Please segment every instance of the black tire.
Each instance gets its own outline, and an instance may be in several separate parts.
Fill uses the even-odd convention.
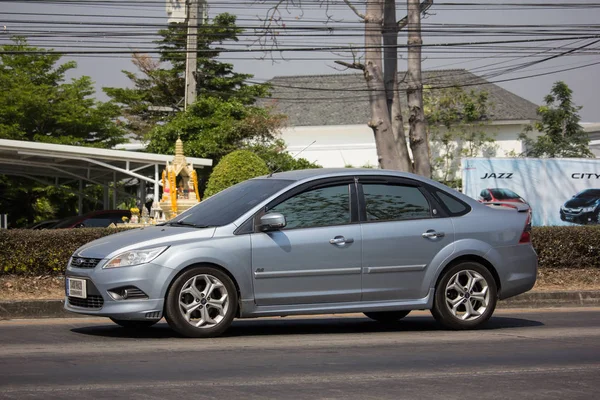
[[[446,328],[455,330],[476,329],[489,320],[495,309],[497,301],[497,288],[495,280],[489,270],[479,263],[470,262],[462,262],[448,269],[442,276],[435,289],[434,302],[431,312],[436,320]],[[466,302],[484,305],[483,303],[473,299],[470,299],[471,293],[462,295],[453,289],[446,291],[450,280],[461,271],[461,279],[466,271],[474,271],[485,280],[488,288],[487,307],[478,315],[469,320],[463,320],[457,316],[451,311],[447,298],[450,299],[456,293],[456,297],[451,299],[463,304],[457,307],[459,313],[461,307],[465,309],[464,316],[466,313]],[[475,284],[476,288],[472,292],[482,291],[482,282],[480,281]],[[481,312],[481,307],[477,309]]]
[[[365,312],[364,315],[373,320],[384,323],[391,323],[396,322],[405,317],[410,313],[410,310],[403,310],[399,311],[395,311],[373,312]]]
[[[122,320],[110,318],[114,323],[119,325],[124,328],[131,329],[143,329],[148,328],[156,324],[159,320]]]
[[[188,270],[176,278],[172,284],[166,297],[165,314],[165,318],[171,328],[183,336],[197,338],[206,338],[218,336],[224,332],[231,324],[237,312],[238,302],[238,293],[235,285],[228,275],[217,268],[205,266],[198,266]],[[213,326],[209,327],[196,327],[191,324],[182,313],[179,300],[182,288],[185,284],[196,276],[205,275],[216,278],[222,283],[227,293],[227,305],[221,320]]]

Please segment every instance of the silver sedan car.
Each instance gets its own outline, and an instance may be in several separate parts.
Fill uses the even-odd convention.
[[[151,326],[164,317],[174,330],[187,337],[211,337],[223,333],[235,318],[310,314],[363,312],[367,317],[386,323],[392,323],[406,316],[411,310],[428,309],[441,324],[450,329],[477,328],[491,317],[498,301],[530,290],[536,281],[537,257],[531,243],[528,206],[520,204],[484,205],[441,184],[412,174],[370,169],[319,169],[280,173],[245,181],[208,198],[165,224],[120,233],[96,240],[77,250],[70,260],[66,272],[66,309],[76,313],[109,317],[119,325],[135,328]]]

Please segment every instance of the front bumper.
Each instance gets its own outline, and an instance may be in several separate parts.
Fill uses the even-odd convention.
[[[591,212],[582,212],[576,213],[566,212],[561,209],[560,216],[561,220],[567,222],[575,223],[580,224],[586,224],[594,222],[595,215],[593,211]]]
[[[152,263],[135,266],[109,269],[102,269],[103,261],[94,268],[73,268],[70,264],[67,268],[66,277],[85,279],[88,293],[86,299],[70,297],[65,298],[65,309],[71,312],[88,315],[111,317],[116,319],[131,320],[144,320],[148,319],[157,320],[163,317],[164,300],[168,286],[175,274],[174,270]],[[147,298],[126,299],[116,300],[108,293],[112,289],[129,286],[137,288],[146,294]]]

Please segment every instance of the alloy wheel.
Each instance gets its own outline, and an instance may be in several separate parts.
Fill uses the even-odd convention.
[[[445,290],[445,301],[446,305],[453,316],[463,321],[472,321],[477,319],[484,314],[488,307],[490,300],[490,293],[488,283],[484,277],[476,271],[470,270],[460,270],[450,278]]]
[[[211,328],[217,325],[224,319],[229,307],[229,296],[225,286],[217,277],[207,274],[195,275],[187,281],[182,287],[179,294],[179,308],[182,315],[189,324],[197,328]]]

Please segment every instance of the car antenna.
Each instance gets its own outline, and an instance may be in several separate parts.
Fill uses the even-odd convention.
[[[297,153],[291,156],[294,158],[296,157],[313,145],[315,142],[316,144],[316,140],[315,140],[312,142],[304,148]],[[282,167],[277,167],[277,169],[271,171],[269,175],[268,176],[269,178],[273,176],[273,174],[279,172],[279,171],[281,168]]]

